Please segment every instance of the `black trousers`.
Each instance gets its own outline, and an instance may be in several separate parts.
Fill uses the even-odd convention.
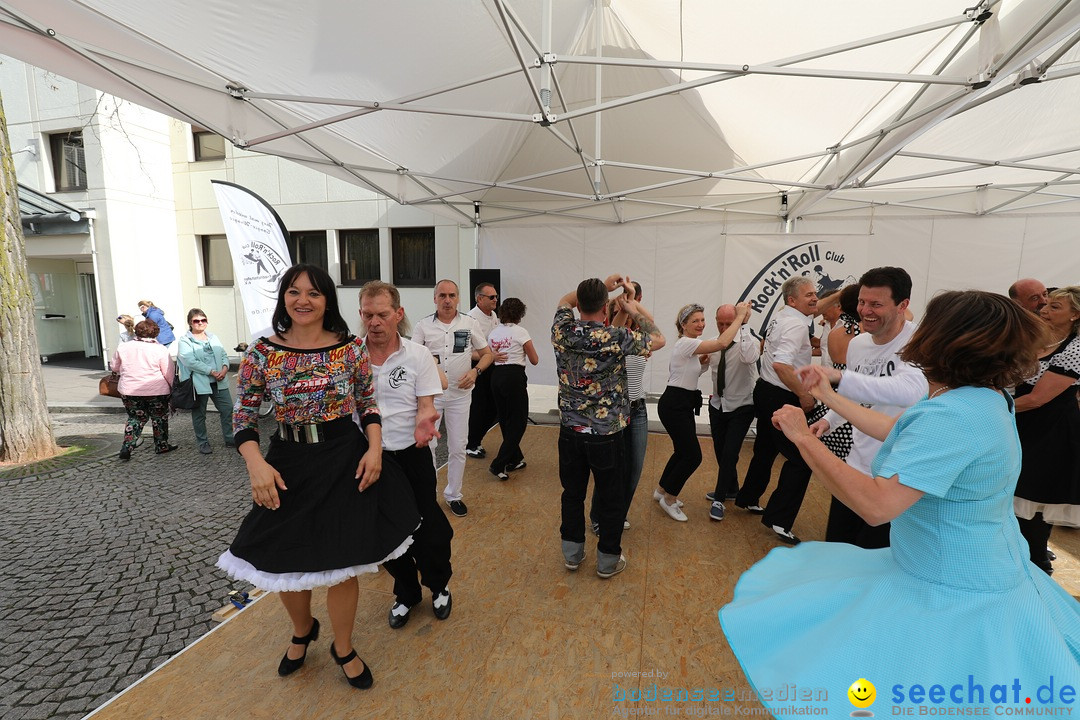
[[[717,500],[737,496],[739,489],[737,466],[743,442],[754,417],[754,405],[746,405],[727,412],[722,411],[709,404],[710,431],[718,467],[717,481],[714,493]]]
[[[383,452],[383,463],[397,463],[408,479],[421,517],[421,525],[413,535],[413,542],[406,553],[400,557],[386,562],[384,566],[394,579],[394,593],[397,601],[411,607],[422,600],[421,583],[432,591],[433,595],[446,587],[452,575],[451,560],[451,544],[453,529],[436,498],[436,476],[430,449],[412,446],[403,450]]]
[[[783,454],[786,460],[781,470],[777,486],[770,498],[761,522],[767,526],[778,526],[790,532],[800,509],[812,472],[794,445],[778,430],[772,425],[772,414],[786,403],[799,407],[798,397],[788,389],[779,387],[759,378],[754,391],[754,404],[757,421],[757,435],[752,459],[742,488],[736,500],[737,506],[757,505],[770,480],[773,462],[778,454]]]
[[[484,437],[490,428],[495,424],[497,417],[497,410],[492,392],[492,372],[485,372],[478,377],[471,394],[468,437],[466,447],[471,449],[481,446]]]
[[[509,466],[516,464],[525,459],[519,445],[527,427],[529,400],[527,386],[527,379],[524,365],[510,364],[491,368],[491,388],[497,410],[498,420],[502,436],[502,444],[497,455],[490,464],[491,470],[497,473],[503,471]]]
[[[1044,521],[1042,513],[1036,513],[1032,519],[1017,518],[1021,533],[1028,543],[1031,562],[1048,574],[1052,573],[1052,566],[1047,554],[1047,546],[1053,526]]]
[[[695,411],[701,408],[702,393],[698,390],[692,391],[668,385],[660,399],[657,408],[660,421],[671,438],[673,445],[673,452],[661,474],[659,485],[666,492],[674,496],[678,496],[686,482],[702,461],[702,454],[696,432]]]
[[[597,547],[599,552],[617,555],[621,552],[621,538],[625,513],[624,493],[626,456],[623,431],[609,435],[598,435],[576,432],[563,426],[558,439],[560,480],[563,488],[561,500],[561,539],[577,543],[585,543],[585,513],[584,504],[590,473],[594,481],[592,512],[600,527]]]
[[[829,542],[844,542],[868,549],[876,549],[890,546],[890,522],[875,527],[870,525],[856,513],[835,497],[832,496],[827,524],[825,540]]]

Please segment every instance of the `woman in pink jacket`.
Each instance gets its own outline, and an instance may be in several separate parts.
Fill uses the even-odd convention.
[[[174,366],[167,347],[155,341],[160,328],[151,321],[144,320],[135,325],[136,341],[123,343],[118,346],[112,362],[112,369],[119,374],[118,388],[128,416],[125,431],[124,441],[119,456],[123,462],[130,459],[132,449],[147,420],[152,422],[155,450],[158,455],[177,449],[178,445],[170,445],[168,438],[169,399],[172,381],[175,375]]]

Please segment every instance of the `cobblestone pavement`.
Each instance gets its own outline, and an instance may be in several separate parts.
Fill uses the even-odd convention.
[[[227,591],[236,586],[213,563],[230,541],[250,503],[250,491],[242,459],[233,450],[222,448],[215,415],[208,418],[213,455],[197,454],[190,420],[185,414],[172,418],[170,436],[180,450],[158,457],[146,443],[124,464],[116,458],[122,436],[123,414],[53,414],[56,436],[88,436],[93,442],[84,462],[66,466],[45,466],[43,472],[25,478],[0,480],[0,657],[0,717],[9,720],[81,718],[213,628],[212,614],[226,604]]]

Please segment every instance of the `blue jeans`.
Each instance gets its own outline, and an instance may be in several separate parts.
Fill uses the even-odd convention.
[[[196,395],[196,403],[192,411],[192,422],[197,444],[208,443],[206,424],[206,411],[208,400],[212,400],[219,413],[223,442],[229,444],[233,443],[232,417],[233,403],[227,382],[222,381],[211,384],[211,394],[207,395],[200,394]]]

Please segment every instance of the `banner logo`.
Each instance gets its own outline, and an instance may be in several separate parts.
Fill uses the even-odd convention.
[[[758,337],[763,337],[766,329],[775,314],[785,306],[781,291],[782,284],[790,278],[803,276],[815,283],[819,295],[827,290],[838,289],[857,282],[857,278],[847,270],[844,253],[834,248],[830,241],[815,241],[794,246],[780,253],[763,266],[743,291],[738,300],[750,303],[753,314],[749,324]]]
[[[256,239],[243,242],[239,258],[243,269],[241,273],[237,273],[242,279],[243,285],[251,287],[262,296],[276,302],[278,281],[283,271],[290,266],[289,258],[283,256],[273,247],[265,242]]]

